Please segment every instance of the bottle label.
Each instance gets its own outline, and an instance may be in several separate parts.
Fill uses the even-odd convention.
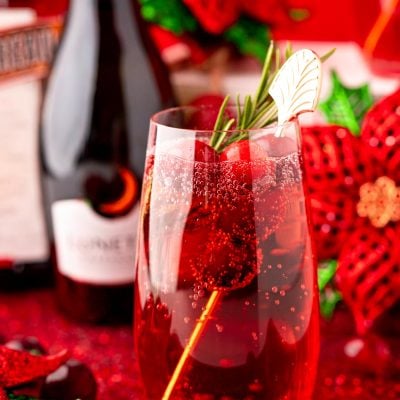
[[[72,279],[86,283],[114,285],[130,283],[134,281],[134,260],[136,244],[136,235],[139,211],[139,204],[135,205],[131,211],[125,216],[111,219],[105,218],[95,213],[92,209],[84,200],[76,199],[56,201],[52,206],[52,213],[55,243],[59,271],[64,275]]]
[[[0,135],[1,139],[0,154],[1,165],[0,174],[0,257],[19,262],[38,262],[47,259],[49,254],[40,183],[39,141],[38,132],[41,91],[40,80],[19,82],[11,84],[1,84],[0,89]]]
[[[0,175],[0,261],[9,260],[3,266],[4,268],[12,266],[13,262],[30,263],[45,261],[49,256],[49,249],[42,200],[40,180],[39,139],[38,131],[41,96],[41,79],[47,71],[53,55],[61,25],[59,21],[37,22],[33,10],[25,9],[1,9],[0,16],[0,133],[1,138],[0,155],[1,164]]]
[[[0,32],[0,80],[12,78],[23,75],[32,74],[38,77],[42,77],[47,74],[56,46],[58,42],[61,29],[61,22],[58,18],[47,22],[36,22],[30,25],[7,29]]]

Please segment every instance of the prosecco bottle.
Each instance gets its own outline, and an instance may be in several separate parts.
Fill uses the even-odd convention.
[[[138,214],[139,184],[144,162],[149,116],[173,99],[167,71],[157,53],[149,50],[150,42],[143,39],[134,3],[130,0],[71,0],[66,25],[47,86],[42,115],[42,152],[46,175],[46,190],[52,222],[55,254],[57,295],[61,308],[70,316],[81,321],[96,322],[128,321],[132,315],[135,246]]]
[[[39,149],[39,133],[40,105],[42,97],[42,83],[46,76],[57,44],[61,25],[58,19],[41,21],[36,18],[34,10],[27,8],[0,8],[0,130],[2,142],[0,149],[1,168],[0,173],[0,291],[27,289],[37,286],[50,285],[52,281],[48,235],[44,216]]]

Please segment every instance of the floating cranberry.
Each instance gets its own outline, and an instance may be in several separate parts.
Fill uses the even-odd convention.
[[[202,141],[196,139],[195,144],[195,161],[198,161],[208,163],[214,163],[219,161],[219,156],[217,152],[210,146],[206,143]]]
[[[218,290],[229,291],[245,287],[251,282],[258,272],[258,267],[261,262],[261,253],[257,252],[255,241],[250,238],[246,240],[241,237],[236,237],[226,233],[222,230],[217,230],[210,233],[209,237],[204,249],[204,253],[196,254],[196,263],[193,263],[194,268],[193,273],[198,284],[208,290]]]
[[[212,130],[215,124],[219,111],[220,107],[225,99],[219,95],[207,94],[209,95],[204,95],[192,101],[191,105],[196,107],[194,112],[190,117],[187,126],[187,128],[198,130]]]
[[[257,179],[268,177],[274,177],[275,173],[274,163],[268,159],[268,154],[260,145],[253,141],[245,140],[232,143],[224,149],[220,156],[220,161],[230,161],[231,176],[239,182],[248,185],[253,185]]]
[[[270,157],[282,157],[297,152],[298,148],[296,142],[292,139],[288,137],[284,136],[278,137],[272,134],[265,136],[257,141],[257,142]]]
[[[45,400],[95,400],[96,398],[97,387],[95,379],[90,369],[84,364],[74,359],[70,359],[63,365],[47,377],[42,387],[41,392],[40,399]]]
[[[253,141],[247,140],[240,140],[242,141],[235,142],[231,144],[225,148],[221,155],[221,160],[226,161],[248,161],[261,159],[265,159],[267,156],[266,152],[260,145]]]
[[[204,140],[196,139],[193,137],[185,137],[167,144],[166,145],[164,151],[168,156],[174,156],[186,161],[191,162],[195,161],[209,163],[214,163],[219,161],[219,155],[212,147],[207,144],[206,137]]]

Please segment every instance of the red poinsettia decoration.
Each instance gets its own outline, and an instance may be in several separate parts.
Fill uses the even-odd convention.
[[[8,398],[5,392],[6,387],[7,388],[13,387],[27,383],[49,374],[58,368],[67,360],[68,356],[67,352],[63,351],[55,355],[47,356],[41,356],[33,355],[28,352],[15,350],[9,348],[5,346],[0,346],[0,400],[5,400]]]
[[[336,282],[345,300],[353,312],[359,333],[364,333],[372,324],[375,319],[400,299],[400,90],[376,104],[365,116],[359,137],[353,136],[346,128],[338,126],[320,126],[304,128],[303,133],[305,168],[311,202],[311,210],[315,232],[318,259],[338,258],[338,269],[336,275]]]

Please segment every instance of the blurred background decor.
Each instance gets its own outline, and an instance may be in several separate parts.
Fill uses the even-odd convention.
[[[399,35],[400,24],[396,24],[399,13],[399,6],[395,0],[374,0],[366,3],[361,1],[340,1],[333,4],[317,0],[292,0],[278,1],[268,0],[251,2],[239,0],[232,1],[140,0],[142,17],[149,22],[148,29],[164,60],[171,70],[171,77],[179,103],[189,103],[206,94],[223,94],[250,93],[254,88],[267,43],[272,39],[283,44],[288,40],[292,42],[295,49],[310,46],[321,55],[333,48],[337,48],[336,55],[325,64],[325,71],[335,68],[346,84],[357,85],[370,81],[373,94],[379,96],[388,94],[396,88],[399,72],[396,39]],[[323,96],[329,92],[329,80],[325,81],[322,92]],[[375,63],[380,60],[387,60],[378,69]]]

